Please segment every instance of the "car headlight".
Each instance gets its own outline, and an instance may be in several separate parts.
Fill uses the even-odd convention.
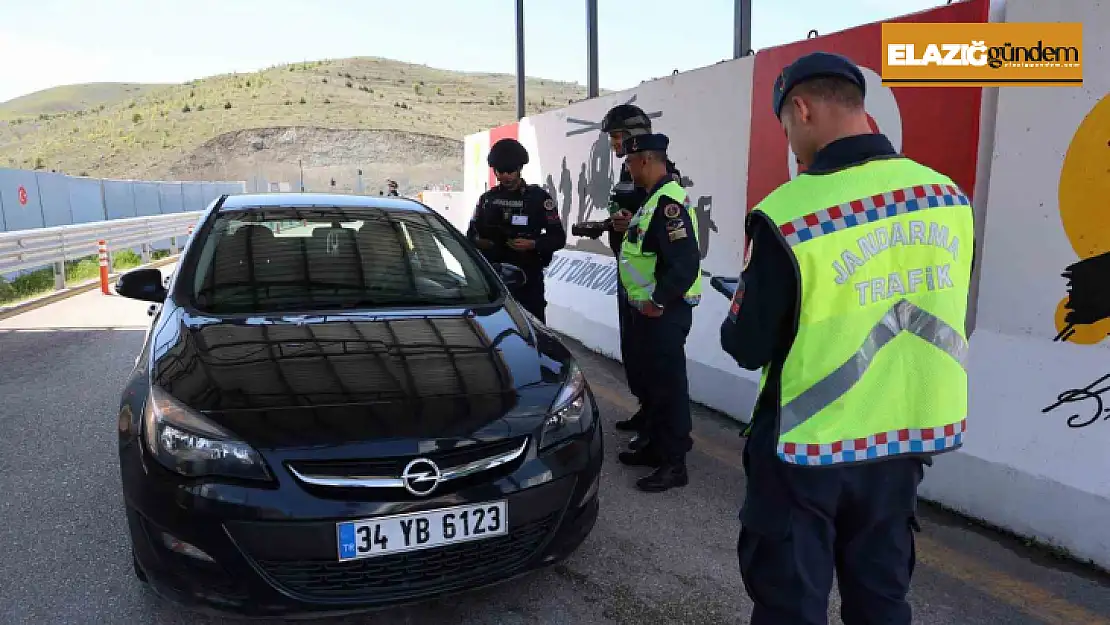
[[[143,416],[143,433],[147,448],[156,459],[167,468],[187,477],[218,476],[247,479],[270,480],[270,474],[260,454],[247,444],[236,439],[232,434],[181,403],[164,390],[152,385]]]
[[[572,362],[568,367],[564,383],[548,411],[541,440],[541,449],[548,448],[570,437],[584,433],[589,428],[593,414],[593,404],[587,389],[585,376],[576,362]]]

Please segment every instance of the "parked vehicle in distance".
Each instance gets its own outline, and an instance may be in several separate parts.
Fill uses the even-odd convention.
[[[557,336],[513,302],[506,285],[525,278],[517,267],[490,265],[448,221],[413,199],[297,193],[224,196],[208,207],[166,287],[159,269],[136,269],[120,277],[115,289],[120,296],[161,304],[120,400],[119,462],[136,575],[165,597],[226,612],[258,616],[341,613],[420,600],[495,583],[565,559],[588,537],[597,517],[602,445],[597,406],[581,369]]]

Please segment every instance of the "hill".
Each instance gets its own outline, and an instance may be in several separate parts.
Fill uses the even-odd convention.
[[[134,85],[116,88],[81,85],[40,92],[0,105],[0,111],[24,111],[23,115],[0,122],[0,166],[61,171],[68,174],[144,179],[230,179],[297,184],[302,165],[307,189],[325,190],[335,178],[337,189],[354,189],[359,168],[372,192],[387,176],[399,180],[403,190],[420,188],[425,184],[462,184],[462,138],[467,134],[515,120],[515,76],[504,74],[454,72],[385,59],[360,57],[276,66],[256,72],[214,76],[179,85]],[[583,85],[530,78],[526,84],[529,115],[555,108],[585,97]]]
[[[140,95],[147,92],[167,85],[128,83],[89,83],[85,84],[58,86],[25,95],[0,104],[0,119],[18,119],[22,117],[35,117],[41,114],[50,114],[91,109],[101,104],[108,104]]]

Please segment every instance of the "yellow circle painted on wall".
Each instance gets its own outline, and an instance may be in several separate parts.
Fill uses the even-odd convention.
[[[1077,129],[1065,156],[1061,173],[1058,198],[1061,218],[1065,232],[1077,255],[1082,259],[1110,252],[1110,208],[1107,203],[1110,196],[1110,94],[1095,105]]]
[[[1058,191],[1059,212],[1065,234],[1081,262],[1110,253],[1110,149],[1110,95],[1106,95],[1094,106],[1077,128],[1063,161]],[[1110,276],[1102,276],[1098,285],[1077,284],[1081,281],[1089,282],[1088,270],[1071,269],[1071,296],[1060,301],[1055,312],[1055,324],[1062,340],[1079,344],[1096,344],[1107,338],[1110,333],[1110,317],[1088,323],[1070,323],[1064,318],[1075,309],[1077,290],[1101,289]]]

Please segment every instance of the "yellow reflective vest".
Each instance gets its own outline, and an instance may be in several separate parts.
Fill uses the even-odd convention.
[[[776,189],[754,209],[773,221],[795,264],[800,294],[795,320],[797,332],[782,368],[777,453],[784,462],[809,466],[827,466],[881,459],[904,454],[930,455],[950,451],[962,445],[968,402],[966,317],[974,240],[973,212],[969,200],[951,179],[905,157],[874,160],[827,174],[804,174]],[[766,366],[760,384],[761,393],[768,377]]]
[[[633,307],[641,308],[650,300],[656,285],[655,273],[658,254],[643,250],[644,239],[660,198],[666,196],[683,205],[689,216],[693,230],[692,235],[697,242],[698,224],[696,213],[686,200],[687,196],[685,190],[676,181],[668,181],[652,194],[632,217],[629,223],[629,233],[635,233],[631,236],[626,235],[620,249],[619,268],[619,277],[626,292],[628,301]],[[698,276],[684,294],[686,303],[697,306],[700,302],[702,291],[701,271],[699,266]]]

